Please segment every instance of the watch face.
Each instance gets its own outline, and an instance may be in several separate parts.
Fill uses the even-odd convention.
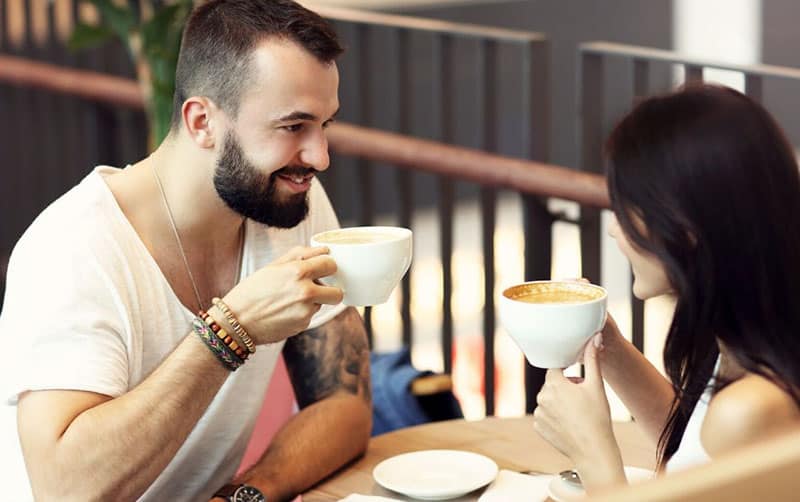
[[[231,502],[266,502],[266,498],[257,488],[246,485],[242,485],[236,490],[231,498]]]

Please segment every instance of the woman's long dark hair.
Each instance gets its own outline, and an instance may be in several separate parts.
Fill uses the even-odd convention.
[[[678,448],[689,418],[712,374],[718,354],[717,339],[723,342],[737,362],[748,371],[764,376],[783,388],[800,405],[800,198],[800,177],[793,151],[779,127],[763,107],[737,91],[719,86],[698,84],[664,96],[644,100],[618,124],[606,143],[608,183],[612,207],[621,227],[634,246],[653,254],[662,262],[678,302],[665,344],[663,364],[675,390],[675,399],[658,443],[659,463],[662,467]]]

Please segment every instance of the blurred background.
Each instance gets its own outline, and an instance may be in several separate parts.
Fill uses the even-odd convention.
[[[342,122],[514,158],[541,162],[584,173],[602,173],[599,145],[606,132],[637,97],[667,90],[689,78],[719,81],[761,99],[786,130],[793,144],[800,142],[798,60],[800,3],[790,0],[532,0],[502,1],[417,0],[319,0],[305,3],[333,21],[349,50],[340,62]],[[491,415],[516,416],[532,410],[541,374],[531,369],[495,320],[494,298],[507,285],[527,279],[587,277],[610,291],[609,309],[621,327],[658,366],[672,307],[667,299],[654,299],[642,305],[631,298],[629,267],[605,232],[607,211],[580,198],[528,190],[499,179],[507,166],[500,161],[485,163],[483,174],[443,173],[421,162],[419,169],[376,154],[353,155],[345,140],[332,141],[333,161],[323,180],[343,225],[374,224],[407,225],[416,232],[413,269],[387,304],[365,311],[375,352],[389,351],[410,345],[416,367],[451,375],[453,388],[468,419]],[[91,93],[97,76],[80,85],[89,95],[60,91],[46,72],[34,78],[0,58],[0,215],[0,292],[4,289],[5,267],[13,245],[36,215],[98,164],[122,166],[140,159],[149,152],[148,120],[139,103]],[[125,45],[116,39],[89,49],[71,50],[66,46],[78,22],[99,26],[108,25],[108,12],[78,0],[0,0],[0,56],[111,75],[136,83],[137,69]],[[142,2],[116,2],[143,17],[171,2]],[[627,411],[613,398],[614,417],[625,418]]]

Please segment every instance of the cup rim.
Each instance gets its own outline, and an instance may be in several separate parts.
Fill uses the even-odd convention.
[[[595,284],[561,280],[535,280],[515,284],[504,288],[500,296],[501,300],[512,302],[516,304],[536,305],[539,308],[543,307],[548,308],[554,308],[567,307],[579,305],[585,305],[602,302],[607,300],[608,294],[607,290],[601,286]],[[509,297],[507,294],[510,290],[529,285],[536,284],[545,284],[543,283],[554,284],[562,284],[577,285],[593,289],[598,290],[602,293],[600,297],[584,301],[565,303],[535,303],[525,302]]]
[[[346,246],[366,246],[379,244],[392,243],[404,240],[408,238],[412,235],[412,231],[406,227],[394,226],[376,226],[368,225],[366,226],[353,226],[327,230],[322,232],[318,232],[311,237],[310,241],[317,245],[324,246],[339,245],[339,243],[333,242],[328,242],[320,241],[319,238],[329,233],[344,232],[352,230],[382,231],[395,234],[391,238],[378,241],[357,243],[347,243]]]

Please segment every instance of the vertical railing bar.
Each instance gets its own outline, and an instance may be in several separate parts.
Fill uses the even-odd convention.
[[[495,363],[494,359],[495,321],[494,288],[495,284],[494,251],[494,240],[497,194],[495,188],[488,186],[481,186],[481,220],[484,263],[484,304],[483,321],[484,343],[484,380],[486,416],[494,415],[495,405]],[[478,98],[482,100],[483,136],[483,146],[485,151],[496,152],[497,148],[496,132],[497,120],[496,86],[497,70],[497,41],[484,38],[481,42],[481,58],[479,75],[483,76],[481,93]]]
[[[64,97],[47,93],[45,105],[54,115],[53,119],[45,122],[42,126],[43,130],[41,135],[45,159],[43,165],[47,166],[47,172],[42,181],[41,187],[46,187],[45,191],[49,199],[57,196],[64,185],[65,174],[58,161],[60,155],[63,155],[63,135],[58,132],[64,129],[66,115],[63,112]],[[47,41],[43,49],[47,61],[58,61],[59,64],[63,64],[55,27],[55,3],[51,2],[47,4]]]
[[[66,115],[73,118],[74,125],[69,128],[66,138],[69,147],[65,152],[71,160],[72,165],[70,174],[77,178],[88,168],[88,146],[85,132],[86,128],[86,122],[84,118],[87,112],[88,105],[77,98],[68,98]],[[84,63],[88,58],[86,51],[75,52],[71,51],[65,51],[66,60],[69,66],[76,67],[84,67]],[[79,0],[71,0],[71,7],[70,12],[72,27],[81,22]],[[147,130],[145,127],[145,136]]]
[[[8,29],[9,25],[7,17],[7,0],[0,0],[0,51],[6,52],[6,51],[10,44],[10,42],[8,39]]]
[[[644,59],[636,58],[633,61],[633,82],[634,104],[648,95],[650,87],[650,62]]]
[[[359,66],[358,80],[361,99],[359,104],[360,108],[360,124],[371,126],[372,114],[371,91],[372,71],[370,44],[368,39],[369,35],[369,26],[365,24],[359,24],[356,28],[356,41],[355,46],[357,50]],[[361,198],[361,204],[360,225],[372,225],[374,208],[373,199],[373,176],[372,167],[369,161],[363,158],[358,158],[356,168],[361,184],[360,190]],[[371,347],[374,346],[373,340],[372,311],[371,307],[364,307],[364,319]]]
[[[684,64],[686,79],[685,79],[687,83],[698,83],[704,81],[703,70],[703,66],[685,63],[687,64]]]
[[[633,103],[636,104],[650,94],[650,62],[646,60],[638,58],[633,60]],[[640,352],[644,353],[644,302],[636,297],[631,291],[631,299],[632,343]],[[632,273],[629,269],[629,277],[633,278]]]
[[[6,221],[6,223],[0,226],[0,310],[2,310],[6,278],[5,267],[13,245],[13,228],[14,222]],[[17,165],[14,132],[10,124],[11,120],[0,120],[0,136],[4,141],[4,160],[9,165]],[[16,183],[7,178],[0,188],[0,214],[7,215],[13,214],[11,210],[12,195],[16,192]],[[7,0],[0,0],[0,52],[10,52],[10,41],[8,37]],[[0,83],[0,107],[13,117],[17,116],[14,110],[13,87]]]
[[[549,161],[549,86],[549,43],[542,41],[527,42],[522,48],[523,52],[522,57],[523,85],[522,89],[523,135],[524,157],[543,162]],[[552,260],[552,227],[553,221],[546,204],[546,200],[533,196],[522,194],[525,244],[524,254],[525,268],[525,280],[550,279]],[[531,366],[525,359],[525,405],[526,413],[532,413],[536,405],[536,397],[544,382],[545,371]]]
[[[14,167],[21,173],[29,173],[25,176],[20,176],[20,192],[28,195],[22,202],[24,218],[32,219],[38,209],[40,193],[36,186],[36,172],[42,168],[39,159],[41,149],[25,147],[26,142],[21,140],[21,147],[18,151],[20,164]],[[20,118],[19,129],[20,139],[37,137],[35,126],[32,122],[35,112],[38,108],[37,94],[42,92],[35,89],[28,88],[20,90],[17,110],[23,110]],[[22,44],[18,49],[21,54],[35,60],[37,56],[34,46],[32,12],[33,7],[31,2],[27,1],[23,3],[24,29],[24,36],[22,40]]]
[[[579,74],[579,109],[581,152],[580,163],[582,170],[597,173],[602,171],[602,147],[604,104],[604,76],[603,55],[584,53],[580,55]],[[581,233],[580,237],[581,247],[582,276],[597,284],[601,284],[601,231],[600,210],[584,206],[581,209]]]
[[[398,107],[399,129],[402,134],[411,134],[411,115],[413,95],[413,78],[409,45],[409,30],[401,29],[397,32],[398,38],[398,73],[400,77]],[[412,189],[412,174],[410,170],[404,169],[396,169],[396,173],[400,196],[399,225],[411,229],[412,221],[413,196]],[[410,306],[411,302],[411,274],[407,273],[401,284],[401,297],[402,342],[404,347],[412,347],[412,326]]]
[[[452,270],[454,211],[454,182],[446,176],[439,176],[439,211],[440,233],[440,249],[442,268],[442,351],[444,373],[452,374],[453,332],[453,319],[451,301],[453,291],[452,282]],[[455,139],[454,122],[454,96],[455,88],[453,78],[453,37],[448,34],[440,34],[437,38],[438,42],[437,47],[440,61],[437,66],[440,72],[438,93],[440,104],[441,138],[444,143],[453,144]]]
[[[763,100],[763,78],[761,75],[745,73],[745,94],[755,101],[761,103]]]
[[[579,94],[579,119],[581,124],[579,135],[581,147],[580,165],[582,170],[592,172],[601,172],[604,105],[604,61],[602,55],[581,53],[578,70]],[[601,210],[582,205],[580,217],[581,275],[593,283],[601,284],[602,261],[601,252],[602,241],[601,228]],[[580,374],[583,376],[583,367]]]

